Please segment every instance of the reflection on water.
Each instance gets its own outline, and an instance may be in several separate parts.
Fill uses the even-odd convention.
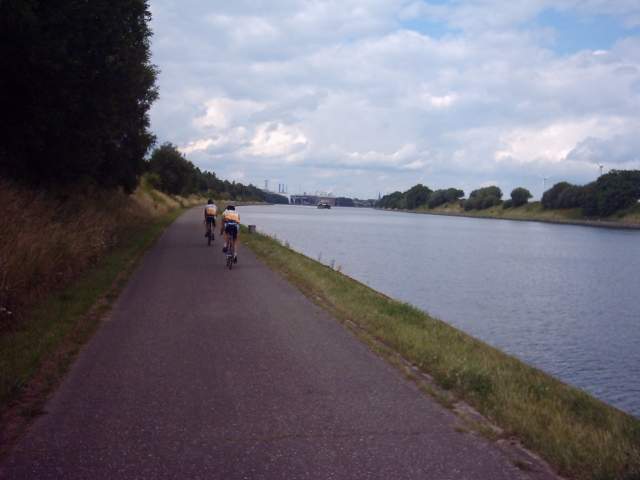
[[[640,416],[640,265],[640,232],[523,222],[423,215],[350,208],[335,208],[330,210],[293,206],[239,206],[243,223],[257,225],[258,230],[288,241],[293,248],[326,264],[333,262],[345,273],[392,297],[411,303],[481,339],[597,396],[622,409]]]

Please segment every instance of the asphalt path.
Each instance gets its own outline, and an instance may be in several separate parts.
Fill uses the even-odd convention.
[[[415,385],[373,353],[338,322],[240,246],[237,268],[226,270],[219,237],[212,247],[206,247],[200,209],[191,210],[177,220],[146,255],[101,327],[81,353],[66,378],[0,470],[1,477],[16,479],[135,479],[517,479],[542,478],[517,468],[491,441],[459,431],[457,417],[420,392]]]

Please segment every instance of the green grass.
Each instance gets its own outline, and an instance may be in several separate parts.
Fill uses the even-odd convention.
[[[611,407],[583,392],[561,382],[411,306],[393,300],[338,272],[281,245],[278,241],[260,234],[250,235],[245,233],[241,240],[273,269],[281,273],[311,299],[325,308],[340,320],[352,322],[367,333],[363,336],[383,343],[432,376],[439,385],[470,404],[502,428],[505,436],[515,435],[528,448],[538,453],[562,474],[579,479],[640,479],[640,421]]]
[[[103,313],[110,308],[112,302],[146,249],[151,246],[162,232],[182,211],[177,209],[170,213],[132,229],[123,237],[127,239],[86,273],[63,290],[52,294],[27,315],[28,320],[24,322],[16,329],[0,336],[0,411],[5,410],[12,402],[16,401],[23,390],[47,361],[53,364],[40,381],[47,384],[39,391],[45,395],[50,387],[56,384],[79,349],[95,329]]]
[[[588,218],[584,216],[580,208],[564,209],[554,209],[548,210],[543,208],[540,202],[532,202],[519,207],[505,209],[500,205],[481,210],[472,210],[466,211],[457,203],[447,204],[431,209],[424,207],[420,207],[414,211],[418,213],[449,215],[483,218],[492,218],[514,220],[535,221],[589,225],[620,227],[640,226],[640,204],[618,212],[609,217],[598,219]]]

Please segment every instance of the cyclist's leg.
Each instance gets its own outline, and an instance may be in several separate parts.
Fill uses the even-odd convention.
[[[237,262],[237,247],[238,243],[237,240],[239,233],[239,225],[235,225],[235,231],[233,237],[233,245],[234,261]]]
[[[224,233],[225,243],[224,241],[225,252],[229,252],[228,251],[230,247],[230,235],[228,231],[226,226],[225,225]]]

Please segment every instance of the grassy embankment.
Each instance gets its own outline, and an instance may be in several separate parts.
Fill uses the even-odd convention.
[[[596,219],[585,217],[580,208],[544,210],[540,202],[532,202],[519,207],[505,209],[501,206],[496,206],[482,210],[472,210],[466,211],[457,203],[446,204],[432,209],[421,207],[412,211],[418,213],[474,217],[534,221],[583,225],[630,228],[640,228],[640,203],[620,211],[608,217]]]
[[[63,200],[60,194],[42,194],[6,183],[0,185],[0,203],[2,223],[0,235],[0,411],[3,415],[0,431],[0,445],[10,443],[24,426],[18,419],[36,414],[47,394],[59,380],[74,356],[95,328],[142,254],[185,207],[202,202],[201,198],[171,197],[153,189],[144,180],[133,195],[100,191],[68,192]]]
[[[465,401],[503,429],[502,437],[516,436],[527,448],[538,453],[562,474],[576,479],[640,479],[640,421],[613,408],[579,390],[564,384],[550,376],[511,357],[417,309],[389,298],[352,279],[290,249],[266,235],[245,235],[241,240],[273,269],[281,273],[304,293],[344,322],[356,324],[359,334],[379,352],[381,343],[391,352],[395,352],[434,378],[436,384],[445,389],[454,397]],[[451,401],[437,395],[445,405],[452,406]]]

